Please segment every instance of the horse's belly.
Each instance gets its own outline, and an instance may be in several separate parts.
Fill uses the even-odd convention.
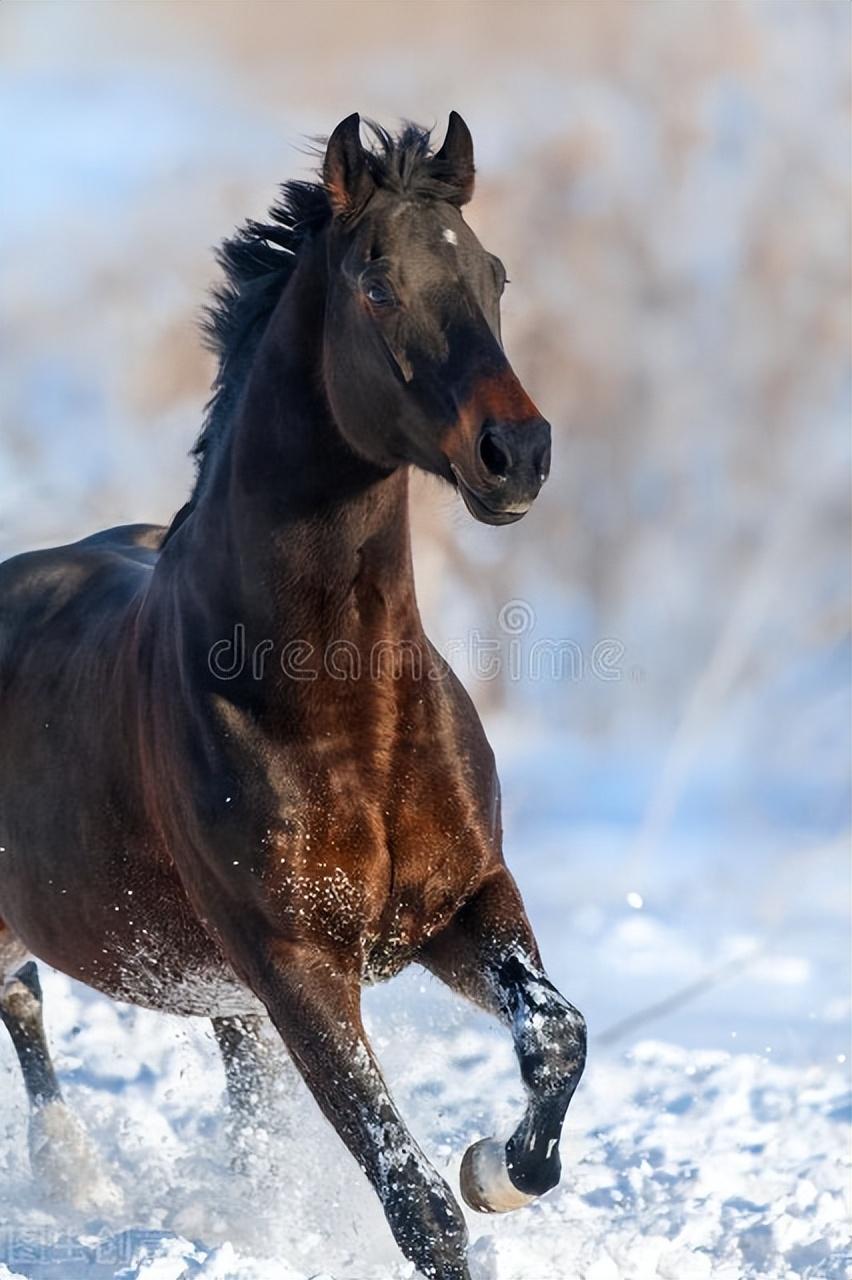
[[[168,959],[149,956],[128,958],[124,963],[116,979],[97,986],[113,998],[168,1014],[204,1017],[234,1017],[263,1012],[263,1007],[254,995],[225,963],[214,959],[194,959],[181,966],[171,963]]]
[[[209,1017],[235,1016],[259,1010],[255,995],[239,981],[223,954],[194,913],[178,879],[167,867],[138,849],[121,858],[67,849],[62,862],[45,847],[4,847],[5,864],[0,864],[0,916],[9,930],[37,959],[117,1000],[172,1014]],[[0,830],[0,847],[6,838]]]
[[[216,944],[196,918],[178,885],[173,883],[169,897],[160,894],[133,908],[132,917],[106,930],[97,938],[88,937],[83,950],[92,958],[92,941],[99,943],[100,953],[80,976],[84,981],[118,1000],[177,1015],[209,1017],[234,1016],[257,1011],[261,1007],[251,991],[243,985]]]
[[[238,1016],[263,1011],[259,1001],[240,980],[208,938],[193,929],[179,937],[170,929],[158,935],[153,929],[146,929],[143,936],[102,937],[96,954],[89,937],[79,934],[73,951],[41,946],[38,939],[22,939],[36,957],[116,1000],[166,1013],[184,1016],[215,1017]]]

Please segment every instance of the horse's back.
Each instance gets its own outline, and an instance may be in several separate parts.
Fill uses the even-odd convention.
[[[76,543],[68,545],[80,547],[104,547],[109,548],[120,554],[132,555],[134,551],[157,553],[167,530],[165,526],[142,523],[117,526],[90,535]]]
[[[119,743],[133,735],[128,714],[127,673],[131,668],[134,621],[149,584],[162,530],[136,525],[104,531],[70,545],[22,553],[0,565],[0,834],[8,835],[7,823],[19,820],[28,829],[56,819],[50,812],[68,803],[75,782],[82,793],[108,774]],[[68,828],[74,824],[73,812],[64,819]]]
[[[78,636],[103,621],[112,621],[145,586],[153,568],[165,530],[160,526],[138,524],[103,530],[75,543],[21,553],[0,564],[0,676],[11,678],[17,653],[28,652],[39,639],[48,638],[52,622]]]
[[[44,593],[46,601],[66,587],[66,593],[101,566],[118,563],[151,568],[155,562],[166,529],[161,526],[146,524],[133,524],[100,531],[73,543],[20,553],[0,563],[0,618],[7,618],[17,603],[31,603],[40,593]]]

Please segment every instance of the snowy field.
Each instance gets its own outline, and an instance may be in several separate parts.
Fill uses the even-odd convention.
[[[509,863],[519,879],[553,981],[588,1017],[590,1065],[567,1119],[562,1186],[532,1208],[500,1220],[470,1216],[473,1280],[830,1280],[852,1275],[849,789],[849,6],[845,2],[533,5],[443,3],[440,23],[419,16],[426,4],[380,5],[255,4],[2,4],[0,12],[0,149],[4,157],[0,379],[0,557],[132,518],[169,520],[190,483],[188,454],[213,370],[200,352],[194,320],[213,272],[210,247],[242,217],[263,211],[279,179],[307,174],[301,143],[356,108],[387,122],[464,111],[476,133],[480,188],[471,218],[511,266],[506,345],[559,432],[552,477],[535,512],[503,541],[475,527],[433,486],[416,510],[418,587],[430,632],[443,649],[475,628],[489,636],[508,598],[529,601],[540,637],[623,644],[621,677],[473,686],[501,763]],[[47,1200],[29,1172],[24,1091],[8,1037],[0,1032],[0,1280],[408,1280],[374,1195],[298,1080],[288,1073],[279,1114],[255,1138],[249,1172],[233,1175],[223,1129],[223,1074],[208,1025],[120,1007],[49,971],[44,974],[47,1025],[67,1099],[86,1123],[116,1192],[110,1212],[85,1218]],[[471,1140],[512,1130],[523,1101],[508,1036],[416,970],[365,996],[368,1026],[401,1109],[427,1153],[457,1190],[459,1161]]]
[[[559,769],[542,799],[542,760],[503,745],[503,775],[509,801],[508,844],[554,979],[589,1017],[593,1045],[586,1077],[568,1116],[562,1186],[534,1207],[499,1220],[470,1215],[474,1280],[740,1280],[753,1277],[839,1279],[850,1274],[850,1085],[848,1060],[848,855],[843,843],[792,844],[786,855],[733,845],[722,828],[677,826],[671,842],[641,874],[645,900],[632,889],[628,827],[575,826],[559,807]],[[0,1277],[33,1280],[190,1280],[190,1276],[228,1280],[400,1280],[414,1273],[400,1259],[371,1191],[292,1073],[274,1125],[256,1137],[249,1174],[232,1175],[222,1122],[223,1075],[208,1025],[116,1006],[57,974],[46,975],[46,1012],[67,1095],[93,1134],[121,1200],[105,1217],[83,1221],[43,1201],[28,1172],[23,1091],[9,1043],[0,1039],[0,1186],[3,1192]],[[522,1093],[508,1038],[417,969],[366,996],[367,1022],[390,1081],[414,1133],[454,1186],[465,1147],[479,1136],[509,1133],[522,1108]]]
[[[848,1276],[848,1096],[845,1073],[832,1066],[802,1068],[728,1050],[687,1050],[662,1040],[644,1039],[622,1054],[596,1054],[571,1116],[563,1149],[567,1167],[563,1186],[534,1207],[502,1220],[471,1218],[473,1280],[685,1280]],[[111,1009],[56,980],[48,985],[52,997],[64,996],[63,1068],[71,1096],[108,1159],[125,1204],[107,1220],[83,1224],[35,1207],[22,1156],[24,1133],[18,1088],[3,1091],[4,1182],[16,1227],[1,1244],[10,1276],[134,1280],[187,1280],[198,1275],[223,1280],[401,1280],[414,1272],[400,1260],[371,1192],[298,1090],[280,1136],[260,1150],[256,1172],[244,1180],[229,1173],[219,1119],[220,1077],[206,1029]],[[373,1019],[376,1042],[417,1137],[453,1183],[465,1143],[510,1124],[521,1103],[511,1056],[499,1041],[449,1008],[446,1027],[420,1027],[390,1018]]]

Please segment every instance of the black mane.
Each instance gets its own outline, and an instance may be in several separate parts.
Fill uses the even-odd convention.
[[[278,201],[269,210],[266,223],[249,220],[222,244],[216,255],[226,279],[212,290],[212,301],[205,310],[202,325],[205,342],[218,358],[219,364],[201,432],[192,451],[198,462],[198,475],[190,506],[199,494],[211,455],[225,432],[263,332],[294,269],[301,245],[329,222],[332,207],[322,182],[290,181],[282,185]],[[371,120],[366,122],[375,144],[366,154],[371,176],[378,187],[431,199],[447,198],[451,189],[429,167],[431,130],[409,123],[395,136]],[[318,153],[325,148],[317,141]]]

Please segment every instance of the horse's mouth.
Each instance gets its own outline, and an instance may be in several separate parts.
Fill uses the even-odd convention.
[[[452,461],[450,465],[457,488],[468,510],[478,521],[495,526],[509,525],[518,521],[525,515],[532,503],[532,499],[525,503],[502,509],[491,506],[481,493],[476,492],[464,479],[458,467]]]

